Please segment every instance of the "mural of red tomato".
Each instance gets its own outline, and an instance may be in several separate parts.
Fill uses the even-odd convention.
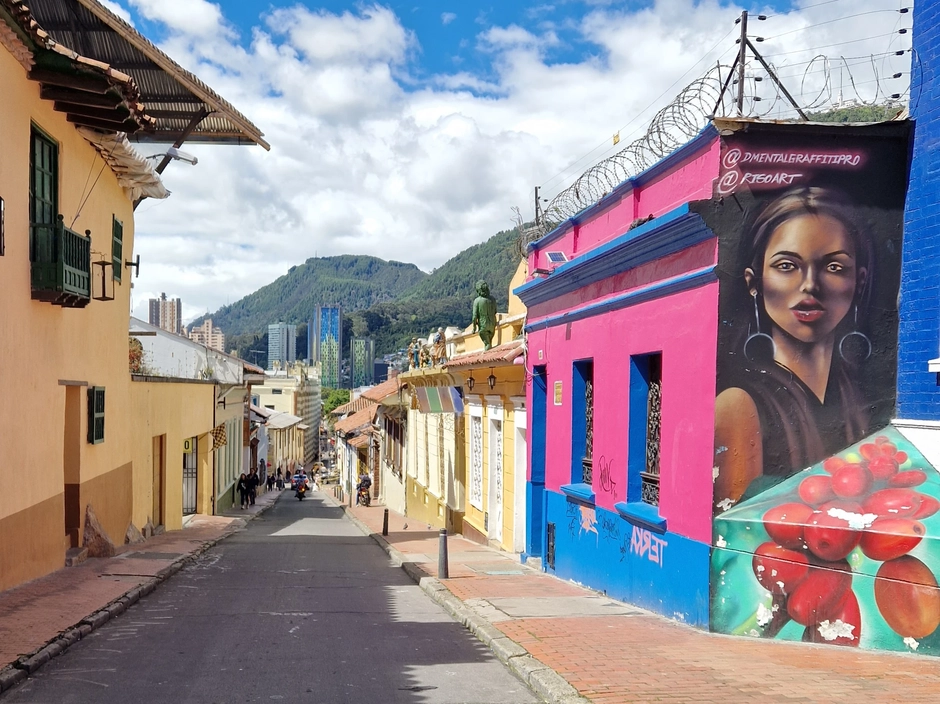
[[[895,632],[904,637],[923,638],[933,633],[940,624],[940,590],[933,574],[925,564],[915,557],[907,555],[883,563],[877,573],[874,588],[875,600],[884,619]]]
[[[772,540],[781,546],[793,550],[802,549],[804,527],[814,512],[812,508],[802,503],[790,502],[771,508],[764,514],[763,521],[765,529]]]
[[[813,514],[804,530],[804,539],[807,547],[814,555],[825,561],[833,561],[842,560],[858,545],[861,535],[860,531],[849,529],[846,519],[827,513],[819,512]]]
[[[920,543],[926,532],[924,525],[918,521],[904,518],[879,518],[867,529],[863,533],[859,544],[863,553],[871,559],[881,561],[892,560],[907,554]]]
[[[809,561],[804,553],[784,548],[770,541],[761,545],[755,552],[752,562],[754,573],[761,585],[771,593],[783,595],[792,592],[795,588],[807,575],[809,571]]]
[[[805,626],[815,625],[834,618],[839,611],[846,593],[851,588],[852,576],[847,562],[843,561],[838,563],[830,563],[825,566],[812,566],[808,574],[790,595],[787,604],[788,613],[794,621]]]

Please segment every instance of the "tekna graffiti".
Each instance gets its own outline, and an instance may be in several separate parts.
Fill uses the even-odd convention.
[[[658,537],[650,531],[634,525],[630,539],[629,548],[630,554],[640,558],[645,558],[661,567],[663,566],[665,549],[668,545],[667,541]],[[626,548],[626,539],[623,547]],[[621,553],[627,552],[622,549]]]

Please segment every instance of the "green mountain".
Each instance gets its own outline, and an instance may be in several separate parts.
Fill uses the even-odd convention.
[[[266,365],[267,325],[274,322],[305,323],[311,319],[318,305],[341,305],[344,310],[344,337],[368,337],[375,339],[376,357],[406,347],[412,336],[424,337],[436,327],[469,326],[475,281],[482,279],[487,281],[500,310],[506,310],[508,303],[508,286],[519,260],[516,230],[498,232],[486,241],[461,252],[428,275],[412,265],[365,256],[347,255],[309,259],[272,283],[236,302],[193,322],[196,326],[207,316],[226,333],[227,347],[254,364]],[[297,349],[302,357],[307,346],[305,325],[298,328]]]
[[[195,326],[208,317],[230,337],[254,333],[266,333],[268,325],[276,322],[305,323],[311,319],[319,305],[340,305],[345,310],[364,309],[382,301],[392,300],[430,276],[414,265],[393,261],[388,262],[372,256],[341,255],[332,257],[310,258],[303,264],[291,267],[287,274],[236,302],[194,321]]]
[[[376,355],[382,355],[406,347],[412,336],[426,337],[434,328],[452,326],[465,327],[470,325],[472,302],[476,296],[475,281],[485,279],[502,312],[508,307],[508,286],[519,262],[516,230],[498,232],[485,242],[470,247],[449,260],[430,275],[394,300],[377,304],[366,310],[350,312],[351,332],[358,337],[369,337],[375,340]]]

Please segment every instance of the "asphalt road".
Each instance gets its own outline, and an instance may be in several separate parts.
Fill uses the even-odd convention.
[[[340,511],[315,495],[300,503],[287,491],[277,504],[243,530],[214,547],[147,597],[43,667],[37,674],[1,698],[2,704],[123,704],[265,702],[404,704],[501,703],[510,704],[540,701],[492,653],[420,590],[371,539],[363,535]]]

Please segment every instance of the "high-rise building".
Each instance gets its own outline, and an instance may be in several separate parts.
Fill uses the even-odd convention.
[[[149,299],[149,323],[162,329],[177,334],[182,334],[182,306],[180,298],[168,299],[165,293],[161,293],[160,299]]]
[[[353,338],[350,344],[350,376],[352,389],[364,386],[370,386],[374,384],[374,343],[373,339]]]
[[[315,361],[320,364],[321,374],[320,378],[322,387],[327,388],[340,388],[342,384],[341,368],[343,343],[342,336],[342,309],[338,306],[320,306],[317,310],[315,333]]]
[[[268,326],[268,369],[274,369],[274,361],[279,362],[279,367],[283,369],[287,365],[296,361],[296,325],[279,322]]]
[[[200,326],[192,328],[189,332],[189,339],[196,342],[217,350],[224,352],[225,335],[219,328],[214,327],[211,319],[207,319]]]

